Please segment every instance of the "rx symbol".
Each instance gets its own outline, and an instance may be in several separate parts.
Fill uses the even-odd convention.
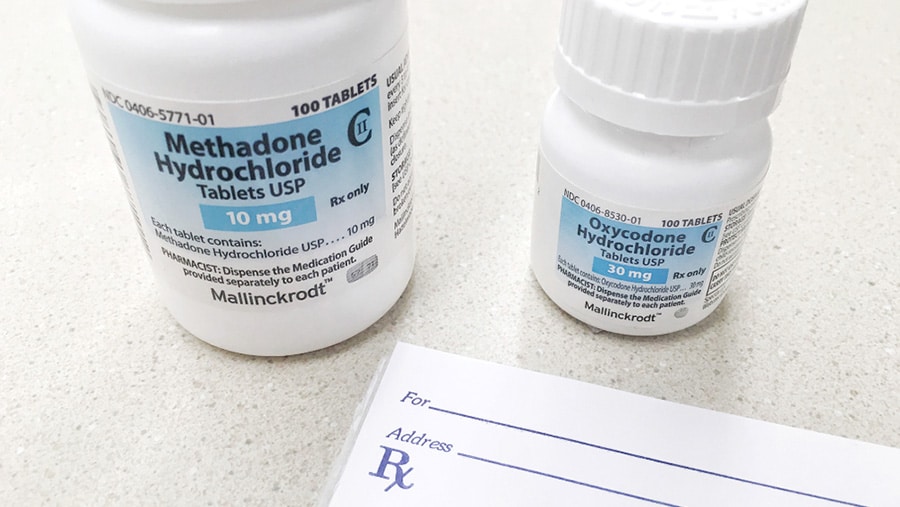
[[[385,489],[385,492],[389,491],[392,487],[397,486],[405,490],[410,489],[415,484],[403,482],[413,470],[413,467],[403,468],[410,460],[409,455],[404,451],[383,446],[379,446],[384,450],[380,463],[376,472],[369,472],[369,475],[382,479],[393,480]],[[386,473],[389,466],[393,468],[393,478]],[[395,452],[397,456],[396,461],[394,461]]]

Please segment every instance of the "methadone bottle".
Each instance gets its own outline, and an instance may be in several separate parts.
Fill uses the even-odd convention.
[[[257,355],[285,355],[319,349],[348,338],[372,324],[395,303],[408,283],[414,263],[408,64],[406,0],[70,0],[70,15],[98,107],[165,305],[184,328],[205,341],[228,350]]]
[[[767,118],[778,103],[806,6],[806,0],[692,1],[565,0],[556,60],[557,93],[550,100],[542,127],[532,242],[532,268],[545,293],[565,311],[596,328],[629,335],[657,335],[681,330],[707,317],[721,301],[738,258],[771,156],[771,133]]]

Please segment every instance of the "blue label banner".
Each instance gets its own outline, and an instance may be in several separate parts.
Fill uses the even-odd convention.
[[[594,256],[592,270],[593,272],[610,278],[637,283],[648,284],[664,284],[668,281],[669,269],[649,268],[644,268],[611,262]]]
[[[288,228],[314,222],[317,218],[314,196],[302,199],[270,205],[254,206],[221,206],[200,204],[200,210],[204,226],[208,230],[231,231],[264,231]]]

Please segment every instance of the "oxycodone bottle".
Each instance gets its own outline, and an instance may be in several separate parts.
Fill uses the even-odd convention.
[[[70,15],[97,105],[164,303],[183,327],[205,341],[227,350],[256,355],[287,355],[319,349],[349,338],[372,324],[395,303],[408,283],[414,263],[408,50],[406,0],[70,0]]]
[[[773,142],[767,118],[778,103],[806,6],[806,0],[705,1],[687,0],[565,0],[555,67],[559,89],[550,100],[542,127],[532,241],[532,270],[547,295],[569,314],[597,328],[628,335],[657,335],[681,330],[707,317],[721,302],[738,258],[770,160]]]

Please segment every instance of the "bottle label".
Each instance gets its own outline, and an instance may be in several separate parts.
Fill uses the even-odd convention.
[[[639,209],[601,198],[563,179],[542,156],[539,169],[539,204],[559,209],[558,232],[556,239],[555,276],[570,294],[577,294],[577,301],[570,310],[589,317],[589,322],[616,322],[615,328],[652,329],[680,328],[679,321],[687,318],[695,321],[709,313],[725,294],[727,283],[735,267],[759,192],[757,187],[744,199],[715,208],[688,212],[674,212]]]
[[[96,78],[91,85],[146,248],[157,277],[185,295],[210,304],[237,309],[281,308],[327,299],[365,278],[395,256],[412,214],[412,180],[409,132],[408,56],[405,40],[371,67],[340,82],[292,96],[245,102],[183,102],[138,94]]]

